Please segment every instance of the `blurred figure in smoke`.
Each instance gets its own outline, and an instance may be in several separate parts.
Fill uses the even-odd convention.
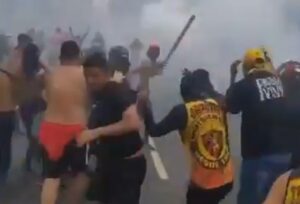
[[[35,39],[36,31],[34,28],[30,28],[27,32],[26,34],[33,39]]]
[[[137,67],[140,63],[142,51],[144,46],[143,47],[143,43],[139,40],[141,39],[137,38],[135,39],[134,39],[132,43],[130,45],[130,51],[131,55],[130,53],[131,58],[130,60],[132,64],[133,67]]]
[[[162,74],[163,68],[165,66],[164,63],[158,62],[158,59],[160,55],[160,47],[158,44],[154,43],[148,47],[147,54],[148,59],[143,61],[139,67],[133,70],[128,74],[132,75],[137,74],[140,78],[140,82],[139,84],[138,91],[148,92],[149,95],[150,83],[150,79],[154,77]]]
[[[157,43],[153,43],[148,47],[147,54],[148,59],[143,61],[139,67],[129,73],[128,77],[132,77],[134,75],[138,75],[139,77],[139,82],[138,89],[136,90],[139,94],[138,98],[142,97],[147,96],[147,99],[150,95],[150,79],[154,77],[162,74],[163,68],[165,66],[164,63],[158,62],[158,59],[160,55],[160,47]],[[149,145],[149,135],[146,129],[145,131],[145,143]],[[148,104],[151,105],[150,101]],[[152,147],[150,146],[150,148],[154,148]],[[143,115],[143,113],[140,114]]]
[[[131,70],[137,68],[141,63],[141,56],[143,51],[143,47],[144,47],[141,41],[137,38],[130,44],[130,54]],[[129,83],[131,88],[136,91],[138,90],[139,82],[139,76],[137,75],[128,75],[127,79]]]
[[[46,39],[45,34],[43,30],[39,30],[38,32],[37,30],[34,41],[37,46],[39,47],[41,53],[43,50],[44,50],[46,42]]]
[[[284,63],[279,67],[278,71],[283,84],[284,91],[288,108],[294,109],[300,106],[300,91],[299,93],[300,85],[300,63],[296,61],[289,61],[285,63]],[[299,148],[300,142],[299,135],[300,137],[300,130],[298,126],[294,126],[289,128],[287,134],[291,136],[295,139],[292,140],[293,148],[293,152],[291,164],[291,167],[294,168],[300,167],[300,152]]]
[[[247,51],[243,60],[243,68],[244,78],[238,82],[234,82],[238,71],[237,68],[241,61],[234,62],[231,67],[231,85],[227,92],[226,99],[227,108],[230,113],[235,114],[242,113],[241,140],[242,162],[240,178],[240,190],[238,196],[238,204],[250,204],[263,202],[272,184],[278,176],[288,169],[290,163],[291,153],[290,140],[285,133],[285,128],[284,124],[276,123],[273,112],[284,109],[284,91],[280,79],[275,75],[275,71],[272,68],[272,61],[264,49],[258,48],[256,49],[251,49]]]
[[[97,53],[101,53],[105,55],[106,57],[106,45],[105,40],[103,36],[100,32],[96,32],[94,38],[92,39],[91,46],[90,48],[86,50],[85,54],[89,56],[90,55]]]
[[[59,63],[59,51],[62,44],[64,42],[68,40],[72,39],[71,34],[67,32],[65,32],[59,27],[58,26],[55,30],[55,31],[51,37],[50,36],[50,41],[49,41],[47,50],[48,52],[48,61],[49,65],[54,66],[58,65]]]

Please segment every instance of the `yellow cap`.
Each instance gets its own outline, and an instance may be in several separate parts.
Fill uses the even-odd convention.
[[[266,62],[265,55],[264,51],[262,49],[258,48],[255,48],[251,49],[247,50],[247,51],[244,57],[243,63],[248,66],[256,66],[257,64],[261,64]]]
[[[245,75],[253,70],[257,70],[257,69],[261,70],[262,69],[266,69],[266,64],[267,66],[268,61],[266,58],[266,56],[265,51],[261,48],[254,48],[247,50],[243,60],[243,70]]]

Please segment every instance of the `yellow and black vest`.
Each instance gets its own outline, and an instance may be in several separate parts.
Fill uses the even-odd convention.
[[[293,170],[290,175],[287,185],[285,198],[284,200],[284,204],[300,204],[300,167],[299,169]]]
[[[186,103],[186,108],[188,116],[187,124],[185,130],[181,132],[182,141],[185,146],[191,161],[191,182],[200,187],[206,189],[211,189],[220,187],[233,181],[233,168],[228,139],[228,133],[226,116],[219,104],[214,99],[208,99],[199,101]]]

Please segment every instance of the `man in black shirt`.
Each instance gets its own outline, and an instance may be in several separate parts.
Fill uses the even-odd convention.
[[[264,49],[251,49],[246,54],[243,63],[244,78],[238,82],[234,83],[234,80],[237,73],[237,69],[238,61],[232,65],[231,72],[232,84],[227,92],[226,103],[228,111],[233,114],[242,113],[241,138],[242,163],[240,179],[240,191],[238,197],[238,204],[245,204],[262,203],[276,177],[287,170],[290,160],[289,140],[283,132],[284,126],[274,122],[273,113],[278,110],[282,110],[284,106],[283,88],[280,80],[277,76],[273,74],[271,67],[271,62]]]
[[[146,161],[142,151],[143,144],[139,134],[141,121],[136,109],[136,94],[130,90],[126,83],[119,83],[111,80],[111,73],[106,64],[106,59],[100,54],[96,53],[87,58],[84,64],[84,73],[89,87],[93,97],[93,108],[91,113],[89,127],[91,130],[84,131],[78,141],[81,144],[92,142],[94,143],[93,151],[98,160],[96,171],[98,179],[95,186],[92,190],[96,192],[97,196],[96,200],[106,204],[138,204],[140,198],[141,186],[145,178],[146,166]]]
[[[284,63],[279,67],[278,72],[282,81],[285,95],[286,99],[286,107],[289,109],[284,112],[288,114],[288,119],[292,119],[291,115],[288,110],[293,111],[294,114],[297,115],[298,108],[300,104],[300,94],[299,90],[300,86],[300,63],[296,61],[289,61]],[[300,142],[300,129],[298,124],[294,125],[293,126],[293,122],[291,122],[287,128],[286,133],[288,135],[291,137],[293,151],[291,163],[291,167],[294,168],[298,168],[300,165],[300,152],[299,148]],[[294,121],[299,121],[299,117],[297,116]]]

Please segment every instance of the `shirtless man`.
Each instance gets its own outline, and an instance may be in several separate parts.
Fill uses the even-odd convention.
[[[157,59],[159,58],[160,54],[160,48],[158,44],[157,44],[152,43],[149,47],[147,51],[147,55],[148,59],[141,63],[141,66],[140,66],[136,69],[132,71],[128,74],[127,78],[131,78],[133,75],[138,74],[139,76],[138,96],[138,105],[140,114],[143,116],[143,112],[144,106],[143,104],[139,103],[139,99],[144,97],[149,98],[150,92],[150,79],[154,77],[162,74],[164,63],[158,62]],[[149,145],[150,149],[155,149],[149,143],[149,135],[147,131],[148,130],[145,130],[144,141],[145,139],[145,144]],[[151,103],[147,103],[150,105],[151,107]],[[145,107],[148,108],[152,108],[150,107]]]
[[[1,134],[0,141],[0,185],[6,181],[11,161],[11,141],[13,132],[15,125],[15,118],[16,104],[13,99],[12,88],[12,82],[9,75],[5,71],[1,69],[0,72],[0,130]]]
[[[87,98],[86,83],[83,75],[83,71],[80,65],[80,49],[75,41],[65,41],[61,48],[60,61],[61,65],[47,76],[46,83],[45,98],[47,102],[47,107],[43,123],[41,124],[40,135],[40,142],[45,153],[45,179],[42,190],[41,201],[42,204],[55,204],[57,199],[61,176],[71,167],[72,171],[77,174],[76,178],[71,186],[69,197],[67,203],[73,204],[82,203],[84,186],[81,182],[86,166],[85,148],[79,148],[76,146],[75,137],[79,133],[86,127],[87,119]]]
[[[151,78],[162,74],[162,70],[164,66],[164,64],[157,61],[160,55],[160,48],[158,44],[157,44],[152,43],[149,47],[147,51],[147,55],[148,59],[142,62],[140,66],[136,69],[131,71],[129,74],[129,76],[131,75],[138,74],[140,78],[140,82],[139,89],[138,87],[139,92],[149,92],[150,86],[150,80]]]

